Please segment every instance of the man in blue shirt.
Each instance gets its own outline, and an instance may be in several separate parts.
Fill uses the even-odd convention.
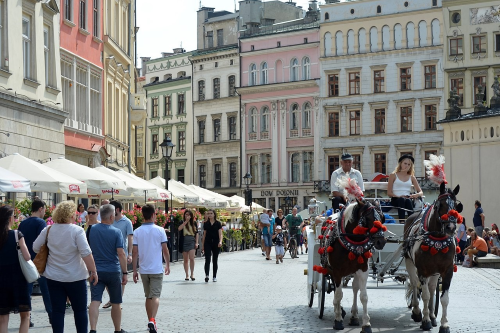
[[[32,216],[21,222],[18,229],[23,235],[32,260],[35,258],[36,254],[33,250],[33,243],[41,232],[47,225],[44,219],[46,209],[46,205],[44,201],[40,200],[34,200],[31,206]],[[46,278],[42,276],[38,279],[38,282],[46,311],[49,317],[49,323],[51,320],[52,308]],[[28,285],[28,291],[31,296],[33,289],[33,282]],[[30,327],[34,326],[30,318]]]
[[[477,199],[475,202],[475,212],[473,218],[473,222],[474,226],[477,236],[482,237],[483,235],[484,224],[485,216],[483,210],[481,206],[481,202]]]
[[[101,223],[95,224],[90,231],[89,238],[89,242],[96,266],[97,274],[99,280],[96,285],[90,284],[91,296],[91,303],[89,309],[89,319],[91,328],[90,333],[96,333],[96,329],[99,312],[99,307],[102,301],[102,296],[105,288],[107,287],[112,308],[111,313],[112,320],[115,328],[115,333],[125,332],[121,328],[121,319],[122,285],[127,285],[127,278],[126,255],[123,246],[123,238],[120,230],[112,226],[115,220],[115,207],[108,204],[102,206],[100,210],[101,219]]]

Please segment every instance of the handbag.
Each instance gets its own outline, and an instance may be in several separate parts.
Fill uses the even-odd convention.
[[[25,259],[20,248],[19,243],[18,234],[18,230],[15,230],[15,236],[17,249],[18,253],[18,257],[23,274],[28,283],[32,283],[38,280],[40,276],[36,267],[31,259],[27,261]]]
[[[51,226],[49,226],[47,230],[45,242],[40,248],[39,252],[38,252],[33,261],[33,262],[37,269],[40,274],[43,274],[45,270],[47,262],[49,251],[47,244],[48,240],[48,236]]]

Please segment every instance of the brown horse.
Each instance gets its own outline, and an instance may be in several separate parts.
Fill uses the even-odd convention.
[[[386,240],[384,236],[385,226],[383,226],[384,216],[379,208],[364,200],[359,200],[344,208],[340,214],[338,221],[326,221],[323,225],[322,247],[319,252],[322,256],[322,267],[320,273],[327,274],[331,277],[335,287],[334,300],[334,310],[335,314],[334,329],[343,330],[343,311],[340,304],[343,296],[342,287],[342,278],[350,275],[354,275],[352,286],[354,295],[354,299],[351,311],[352,316],[349,325],[359,326],[357,299],[357,293],[360,292],[360,299],[363,306],[362,332],[368,333],[372,332],[367,309],[368,296],[367,296],[368,262],[373,247],[380,250],[385,246]]]
[[[458,184],[453,191],[445,186],[444,181],[440,186],[440,194],[437,200],[424,211],[411,215],[406,221],[404,229],[404,255],[406,259],[406,268],[408,272],[413,290],[412,303],[412,313],[411,318],[416,322],[422,321],[421,330],[431,330],[433,326],[438,326],[434,312],[434,293],[440,276],[442,280],[442,293],[440,299],[442,307],[442,315],[439,333],[449,333],[450,329],[447,320],[447,308],[449,301],[448,293],[454,271],[454,258],[456,251],[457,243],[455,235],[456,231],[456,224],[460,222],[460,213],[463,207],[461,203],[457,203],[456,197],[460,188]],[[419,306],[419,285],[423,302],[423,318]]]

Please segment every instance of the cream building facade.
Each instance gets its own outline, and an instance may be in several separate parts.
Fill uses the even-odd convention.
[[[68,115],[62,108],[62,100],[60,76],[59,27],[60,14],[57,2],[53,0],[42,3],[34,0],[13,1],[1,0],[0,5],[0,157],[17,153],[34,160],[46,162],[51,158],[56,158],[65,155],[64,136],[64,122]]]
[[[365,179],[371,180],[375,173],[389,174],[394,170],[401,155],[410,154],[415,157],[416,176],[424,177],[423,160],[431,153],[441,153],[443,131],[437,121],[445,115],[443,96],[444,79],[443,66],[443,26],[441,1],[407,1],[365,0],[321,5],[321,78],[320,93],[323,112],[320,113],[321,137],[317,161],[319,166],[319,180],[315,185],[316,191],[329,193],[331,173],[339,167],[340,155],[347,151],[355,157],[353,167],[361,171]]]
[[[169,177],[186,184],[193,184],[193,118],[191,85],[192,67],[189,57],[193,54],[190,52],[186,53],[183,49],[175,49],[173,53],[164,53],[163,57],[147,61],[143,67],[143,73],[145,68],[145,77],[146,83],[143,87],[146,92],[147,103],[146,140],[143,148],[146,159],[146,176],[148,180],[158,176],[164,177],[165,163],[160,146],[165,138],[170,137],[175,148],[169,163]]]

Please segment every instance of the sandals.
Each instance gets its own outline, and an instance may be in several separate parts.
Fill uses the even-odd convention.
[[[189,281],[189,278],[185,278],[185,281]]]
[[[191,276],[192,277],[190,277],[192,281],[195,281],[195,278]]]

